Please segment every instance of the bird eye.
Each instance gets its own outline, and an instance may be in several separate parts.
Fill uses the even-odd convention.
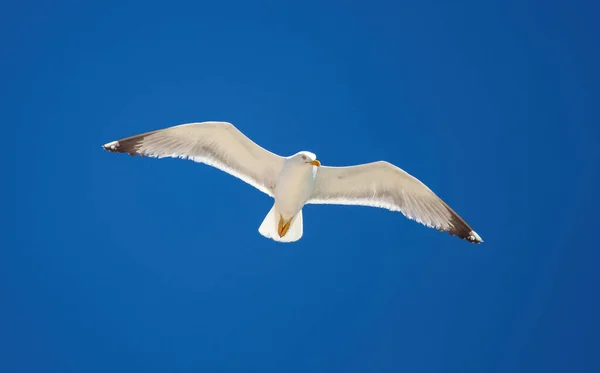
[[[304,160],[308,159],[307,158],[307,157],[303,155],[302,158]]]

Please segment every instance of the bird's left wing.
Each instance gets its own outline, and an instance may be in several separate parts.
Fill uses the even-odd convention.
[[[284,163],[284,158],[268,151],[252,141],[230,123],[224,122],[202,122],[184,124],[137,135],[108,143],[102,146],[108,151],[160,158],[167,157],[189,159],[215,167],[244,181],[270,196],[273,196],[277,177]]]
[[[387,162],[380,161],[356,166],[342,167],[332,167],[322,166],[318,168],[313,194],[307,203],[316,204],[327,204],[358,205],[384,208],[394,211],[400,211],[408,218],[441,231],[445,231],[474,243],[483,242],[477,233],[449,206],[423,183],[403,170]]]

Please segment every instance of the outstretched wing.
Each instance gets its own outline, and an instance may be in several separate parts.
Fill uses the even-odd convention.
[[[447,232],[474,243],[483,242],[479,235],[449,206],[423,183],[403,170],[385,161],[346,167],[331,167],[323,166],[319,167],[316,178],[314,191],[308,203],[319,204],[359,205],[377,207],[402,212],[404,216],[432,228]]]
[[[226,122],[202,122],[184,124],[137,135],[108,143],[102,146],[108,151],[160,158],[167,157],[189,159],[215,167],[244,181],[270,196],[273,196],[277,177],[284,163],[284,158],[268,151],[256,144],[231,124]]]

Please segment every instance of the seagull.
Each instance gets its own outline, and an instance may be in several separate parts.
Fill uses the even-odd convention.
[[[273,153],[256,144],[229,122],[208,121],[178,125],[140,134],[107,143],[102,147],[107,151],[159,158],[167,157],[188,159],[214,167],[242,180],[274,199],[273,205],[258,229],[262,236],[280,242],[296,242],[303,236],[303,221],[302,210],[305,204],[328,204],[368,206],[402,212],[404,216],[428,227],[443,231],[475,244],[483,242],[480,236],[449,206],[422,182],[400,168],[386,161],[378,161],[364,164],[342,167],[322,166],[314,153],[307,151],[301,151],[286,158]]]

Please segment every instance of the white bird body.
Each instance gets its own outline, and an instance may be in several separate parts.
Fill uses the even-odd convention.
[[[274,192],[274,204],[259,228],[259,233],[268,238],[282,242],[293,242],[299,240],[303,234],[303,222],[302,209],[311,196],[315,185],[316,177],[320,164],[313,153],[303,151],[285,159],[283,166],[278,176]]]
[[[314,153],[302,151],[288,157],[282,157],[266,150],[249,139],[229,122],[200,122],[180,125],[141,134],[108,143],[103,146],[107,151],[154,157],[172,157],[189,159],[216,167],[246,182],[275,199],[273,205],[259,228],[260,234],[279,242],[295,242],[303,236],[303,223],[302,208],[307,204],[337,204],[371,206],[400,212],[408,218],[440,231],[444,231],[473,243],[483,242],[480,236],[452,209],[423,183],[401,169],[387,162],[381,161],[346,167],[333,167],[321,166]]]
[[[304,206],[311,196],[314,188],[318,167],[313,165],[309,168],[303,163],[296,162],[294,158],[290,157],[285,162],[277,181],[275,189],[274,204],[278,211],[283,215],[284,219],[289,219],[295,216]]]

